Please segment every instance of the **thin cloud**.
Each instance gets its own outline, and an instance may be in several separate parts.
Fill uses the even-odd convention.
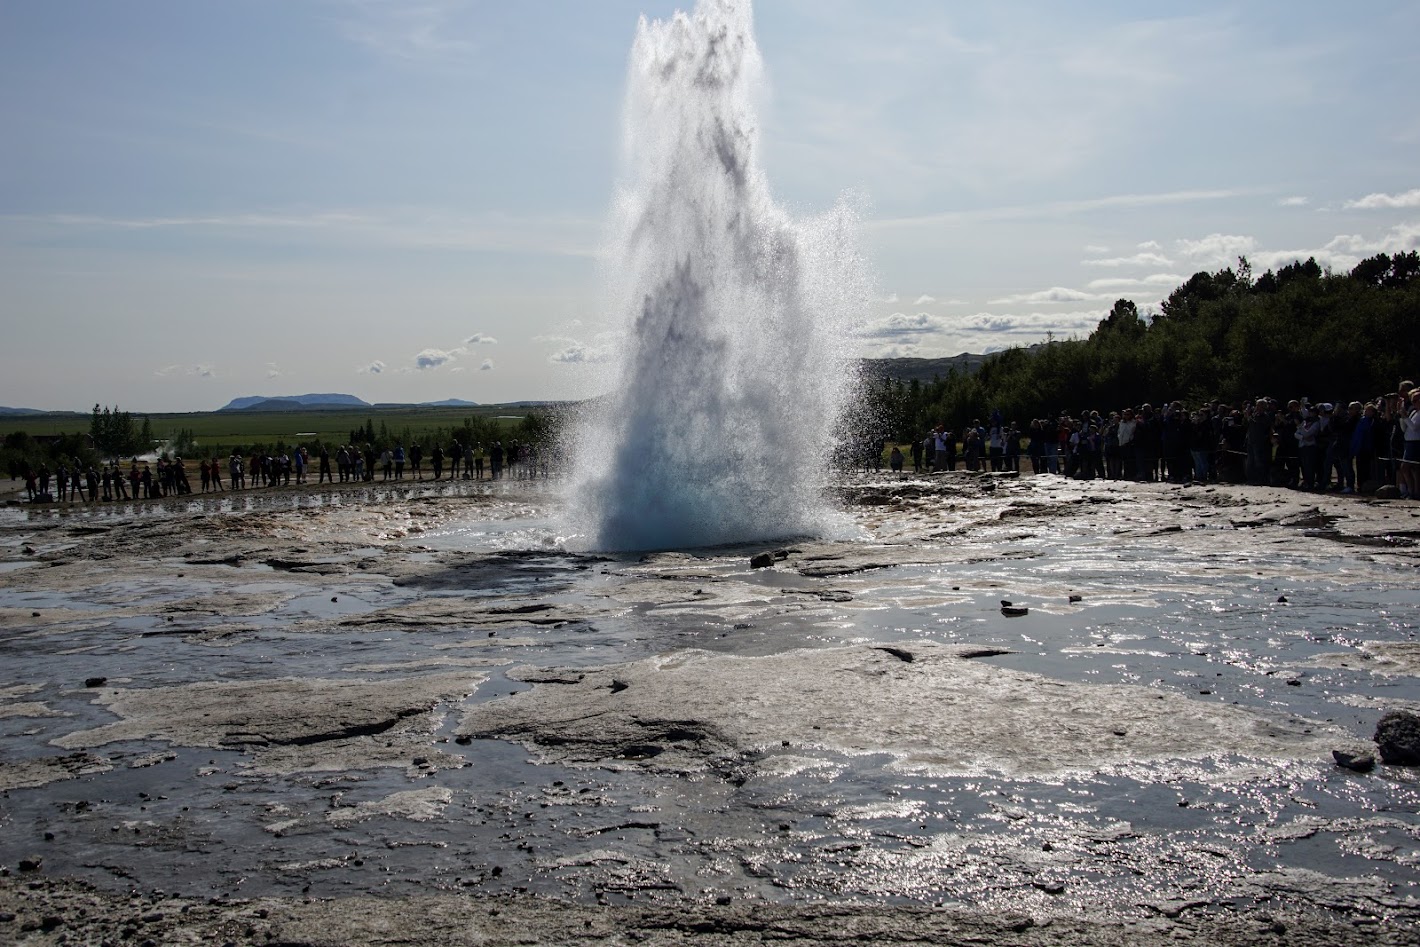
[[[338,26],[345,37],[381,57],[407,63],[449,63],[471,58],[479,47],[471,39],[456,35],[456,28],[450,21],[469,4],[460,0],[426,0],[420,3],[376,3],[365,0],[351,0],[346,6],[350,16]]]
[[[975,210],[946,212],[917,216],[881,219],[865,223],[869,229],[893,229],[956,223],[1066,217],[1102,209],[1156,207],[1229,199],[1254,193],[1244,189],[1216,189],[1212,190],[1185,190],[1147,194],[1126,194],[1079,200],[1051,202],[1031,205],[1013,205]]]
[[[1094,300],[1099,298],[1097,295],[1063,287],[1053,287],[1048,289],[1030,293],[1018,294],[988,301],[993,305],[1006,305],[1027,304],[1034,305],[1050,303],[1074,303]]]
[[[269,362],[266,365],[266,378],[274,378],[279,376],[282,374],[277,364]]]
[[[888,304],[895,304],[900,301],[897,293],[890,293],[885,297],[883,301]]]
[[[194,377],[209,378],[217,377],[217,371],[214,366],[204,363],[200,363],[192,366],[168,365],[155,369],[153,374],[159,377],[170,377],[179,373]]]
[[[490,359],[484,359],[479,368],[480,371],[490,371],[494,369],[494,362]]]
[[[1289,196],[1283,198],[1278,201],[1278,205],[1284,207],[1300,207],[1308,205],[1310,202],[1309,198],[1302,196]]]
[[[1357,200],[1346,202],[1344,206],[1348,209],[1396,209],[1420,207],[1420,188],[1397,194],[1373,193]]]
[[[478,332],[468,337],[464,341],[464,345],[492,345],[497,344],[497,339],[482,332]]]
[[[356,369],[357,373],[375,375],[382,374],[387,368],[387,364],[380,360],[375,360],[364,366]]]
[[[1088,259],[1081,261],[1082,265],[1087,266],[1113,268],[1136,266],[1156,267],[1161,266],[1172,266],[1174,261],[1156,252],[1144,251],[1129,256],[1097,259]]]
[[[937,302],[936,298],[930,295],[923,294],[915,301],[914,305],[921,306],[931,304]]]
[[[1122,277],[1102,278],[1090,281],[1087,285],[1090,290],[1100,291],[1138,289],[1163,286],[1176,287],[1186,281],[1186,277],[1178,274],[1168,273],[1160,273],[1138,278]]]

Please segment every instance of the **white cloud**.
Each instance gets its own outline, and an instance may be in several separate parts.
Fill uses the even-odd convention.
[[[1083,252],[1092,256],[1098,257],[1109,252],[1109,247],[1100,245],[1095,245],[1091,244],[1083,247]]]
[[[479,370],[482,371],[489,371],[494,369],[494,362],[490,359],[485,359],[481,364]]]
[[[217,377],[217,372],[214,366],[207,364],[199,364],[191,367],[187,372],[190,375],[202,378],[212,378]]]
[[[935,303],[936,299],[932,295],[923,294],[915,301],[914,305],[920,306]]]
[[[856,333],[863,338],[887,340],[902,343],[916,336],[929,335],[943,331],[948,324],[945,318],[926,313],[907,314],[899,312],[882,318],[868,320]]]
[[[1173,261],[1156,252],[1142,251],[1131,256],[1083,260],[1081,265],[1111,268],[1117,268],[1133,266],[1146,266],[1153,267],[1173,265]]]
[[[382,360],[375,360],[364,366],[356,369],[357,373],[362,374],[380,374],[384,372],[387,366]]]
[[[1360,199],[1346,202],[1345,207],[1349,209],[1394,209],[1420,207],[1420,187],[1400,194],[1372,193]]]
[[[279,376],[282,374],[277,364],[269,361],[266,365],[266,378],[274,378]]]
[[[1157,241],[1149,240],[1137,244],[1137,249],[1141,251],[1162,251],[1162,246]]]
[[[584,343],[576,339],[561,337],[539,337],[537,341],[557,343],[562,347],[548,356],[548,361],[555,364],[591,364],[607,362],[611,359],[612,353],[608,346]],[[487,363],[491,366],[491,361]]]
[[[447,351],[434,348],[427,348],[416,354],[414,358],[414,366],[420,371],[437,368],[456,359],[462,352],[457,349]]]
[[[497,344],[497,339],[479,331],[464,340],[464,345],[479,345],[477,344],[492,345]]]
[[[888,304],[895,304],[899,302],[899,297],[897,293],[890,293],[883,301]]]
[[[1278,206],[1289,207],[1299,207],[1309,205],[1309,198],[1302,196],[1289,196],[1283,198],[1278,201]]]
[[[1258,247],[1254,237],[1214,233],[1197,240],[1183,239],[1176,241],[1178,252],[1185,257],[1207,267],[1215,266],[1220,267],[1232,265],[1239,256],[1244,256],[1254,253]]]
[[[165,377],[173,374],[181,370],[181,367],[177,365],[167,365],[154,370],[154,375],[161,377]]]
[[[455,366],[448,370],[451,373],[460,373],[465,371],[465,366]]]

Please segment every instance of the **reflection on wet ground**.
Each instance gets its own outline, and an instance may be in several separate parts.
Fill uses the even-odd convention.
[[[196,894],[524,891],[595,901],[854,898],[1053,913],[1173,914],[1265,903],[1414,921],[1420,860],[1420,779],[1394,766],[1361,775],[1335,766],[1325,752],[1270,758],[1215,747],[1039,773],[905,766],[889,740],[876,752],[771,740],[739,747],[736,771],[655,766],[629,751],[586,766],[560,757],[555,726],[519,744],[459,735],[463,711],[557,690],[556,674],[645,663],[685,648],[752,661],[797,650],[919,642],[980,647],[987,666],[1041,676],[1085,704],[1119,684],[1289,720],[1340,746],[1366,741],[1384,709],[1420,707],[1413,646],[1420,615],[1411,509],[1281,493],[965,477],[847,481],[843,502],[865,532],[862,542],[787,541],[772,568],[750,568],[751,547],[611,558],[568,551],[556,532],[556,493],[543,482],[258,495],[0,517],[0,865],[42,853],[46,872]],[[269,681],[269,694],[253,698],[249,741],[211,739],[196,721],[175,721],[162,738],[100,740],[124,700],[179,694],[196,715],[210,685]],[[320,708],[327,681],[423,682],[466,675],[466,698],[412,698],[388,711]],[[846,711],[827,690],[801,711],[826,723]],[[1058,739],[1060,721],[1041,715],[1023,741]],[[276,741],[272,721],[297,730],[309,714],[313,735]]]

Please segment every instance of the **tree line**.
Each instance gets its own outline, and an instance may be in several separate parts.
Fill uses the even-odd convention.
[[[985,422],[995,410],[1024,427],[1031,419],[1177,400],[1192,404],[1215,400],[1235,404],[1261,396],[1308,397],[1314,402],[1364,400],[1395,390],[1398,380],[1420,375],[1420,254],[1413,251],[1392,256],[1383,253],[1364,260],[1346,274],[1326,271],[1312,258],[1255,277],[1246,258],[1215,272],[1198,272],[1173,291],[1155,312],[1141,313],[1131,300],[1119,299],[1086,339],[1054,340],[1030,350],[1015,348],[990,355],[975,373],[953,371],[928,383],[877,378],[866,383],[858,416],[870,419],[874,436],[909,443],[940,423],[957,430],[976,419]]]

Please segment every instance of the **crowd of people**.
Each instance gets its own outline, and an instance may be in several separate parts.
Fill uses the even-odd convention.
[[[1190,409],[1177,400],[1155,409],[1150,403],[1106,413],[1094,410],[1031,421],[1025,430],[994,413],[985,425],[976,420],[959,433],[940,425],[909,448],[914,472],[956,469],[959,459],[967,470],[1020,471],[1024,452],[1033,473],[1057,474],[1075,478],[1208,483],[1243,483],[1349,494],[1394,486],[1401,497],[1420,498],[1420,389],[1407,380],[1396,391],[1367,401],[1313,403],[1302,397],[1284,402],[1264,397],[1236,406],[1211,401]],[[894,447],[888,461],[893,470],[902,470],[908,460],[899,447]]]
[[[454,441],[447,450],[437,444],[426,454],[419,443],[406,450],[401,444],[378,452],[370,445],[341,445],[333,453],[322,444],[313,454],[306,446],[279,453],[255,452],[246,457],[239,453],[202,459],[198,465],[198,482],[202,494],[257,488],[309,484],[314,466],[316,484],[374,482],[413,480],[443,480],[470,480],[545,477],[549,474],[546,460],[533,444],[495,441],[488,447]],[[134,458],[125,465],[115,462],[86,467],[59,462],[53,470],[46,464],[24,470],[26,499],[32,502],[95,502],[161,498],[194,493],[188,465],[181,457],[160,456],[151,461]]]

